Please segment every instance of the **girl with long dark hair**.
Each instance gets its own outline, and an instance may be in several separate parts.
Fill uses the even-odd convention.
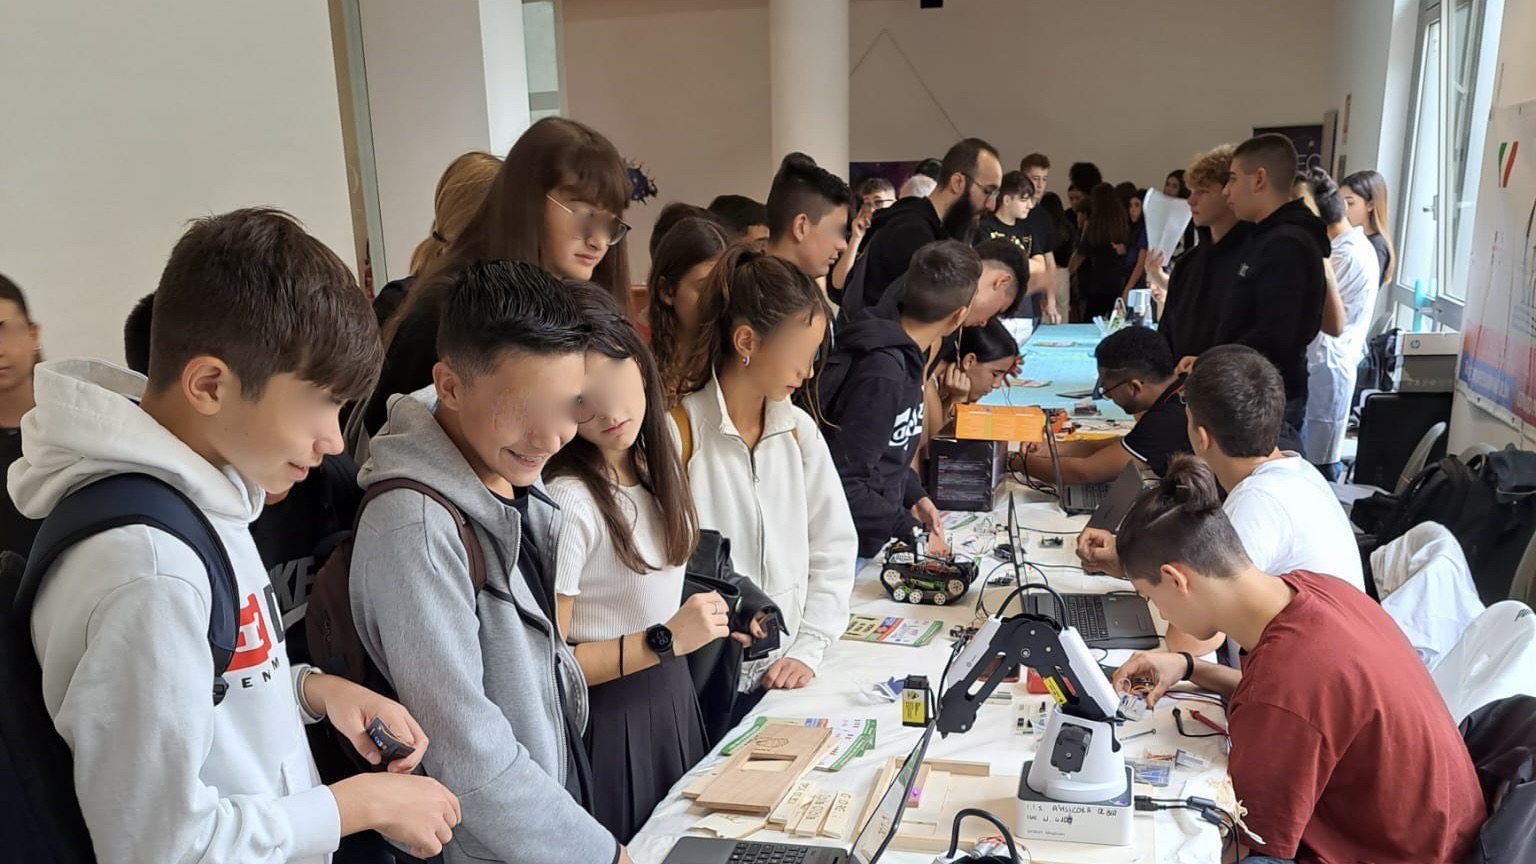
[[[648,284],[647,322],[651,330],[650,344],[662,381],[667,405],[675,402],[689,346],[695,344],[698,328],[700,299],[709,274],[729,244],[725,229],[714,220],[688,217],[672,226],[653,252]]]
[[[698,540],[698,519],[669,430],[661,377],[649,350],[615,303],[600,294],[587,315],[593,331],[577,436],[551,459],[545,471],[547,489],[565,516],[556,558],[557,619],[590,688],[590,722],[584,737],[594,774],[593,816],[627,844],[674,783],[708,752],[703,724],[689,666],[660,656],[649,647],[648,634],[660,626],[672,637],[672,655],[681,657],[727,635],[726,605],[715,592],[696,594],[681,602],[685,566]]]
[[[1102,182],[1092,190],[1088,200],[1088,214],[1081,240],[1068,268],[1075,278],[1074,290],[1081,307],[1083,321],[1109,315],[1124,289],[1129,273],[1123,250],[1130,239],[1130,226],[1127,212],[1113,186]]]
[[[592,281],[609,291],[624,309],[629,289],[626,236],[630,228],[621,219],[633,187],[621,156],[610,141],[592,128],[571,119],[552,117],[535,122],[513,145],[478,211],[457,237],[450,238],[449,248],[419,272],[409,294],[383,330],[387,349],[380,380],[360,419],[368,435],[384,422],[390,395],[413,392],[432,383],[431,370],[437,360],[436,337],[441,305],[453,276],[474,261],[508,260],[536,264],[561,277]],[[356,448],[365,438],[349,420],[348,440]]]

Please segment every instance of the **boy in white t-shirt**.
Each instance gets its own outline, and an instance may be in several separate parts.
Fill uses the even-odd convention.
[[[1353,533],[1343,509],[1319,472],[1298,454],[1277,449],[1285,402],[1283,381],[1277,369],[1264,356],[1247,346],[1227,345],[1207,350],[1196,362],[1184,388],[1190,441],[1195,454],[1208,461],[1224,489],[1231,490],[1222,506],[1255,566],[1264,573],[1281,574],[1299,570],[1331,575],[1364,591],[1362,564]],[[1078,554],[1085,564],[1117,575],[1120,569],[1112,534],[1100,529],[1086,529],[1078,538]],[[1225,638],[1219,634],[1208,640],[1196,640],[1170,626],[1167,636],[1168,650],[1200,655],[1215,649]]]

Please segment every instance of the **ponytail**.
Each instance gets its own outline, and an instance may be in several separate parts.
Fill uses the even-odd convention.
[[[726,362],[736,361],[733,332],[744,323],[760,336],[767,337],[783,323],[791,319],[810,324],[818,314],[830,319],[830,308],[821,290],[813,280],[787,261],[767,254],[747,242],[739,242],[726,249],[708,276],[700,297],[697,342],[679,374],[679,395],[686,395],[702,389]],[[824,334],[822,358],[828,353]]]

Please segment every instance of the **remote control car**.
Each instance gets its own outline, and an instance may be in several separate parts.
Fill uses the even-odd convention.
[[[909,541],[895,540],[887,550],[881,577],[882,585],[894,601],[918,604],[946,605],[964,596],[977,575],[978,569],[975,562],[960,561],[921,553]]]

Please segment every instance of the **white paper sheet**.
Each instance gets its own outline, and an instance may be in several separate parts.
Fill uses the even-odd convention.
[[[1162,252],[1165,263],[1172,258],[1191,216],[1191,212],[1187,201],[1166,195],[1159,190],[1148,189],[1143,204],[1143,218],[1147,226],[1149,258],[1153,252]]]

